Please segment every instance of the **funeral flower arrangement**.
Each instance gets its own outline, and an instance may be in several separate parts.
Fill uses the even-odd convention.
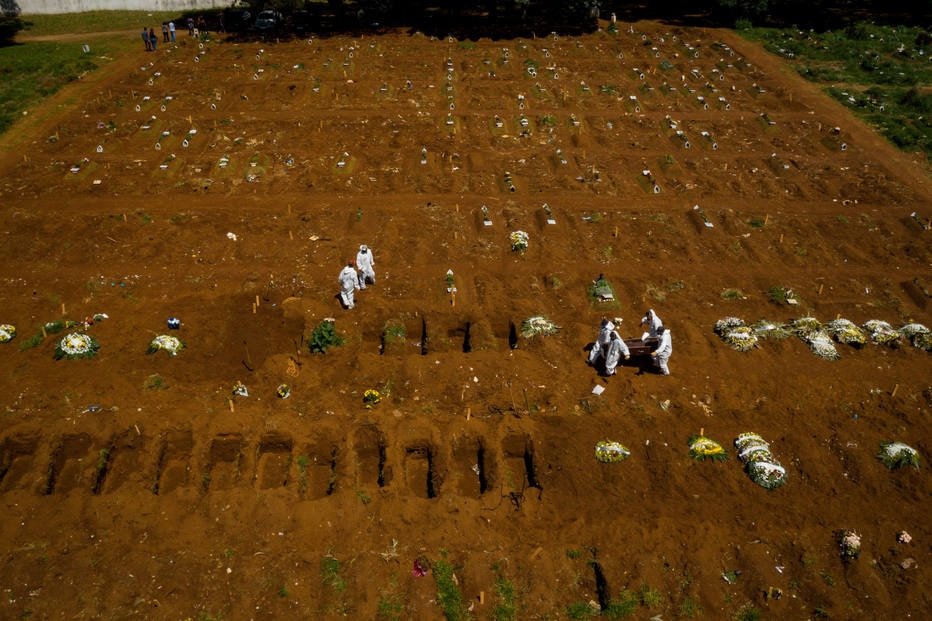
[[[97,352],[99,348],[99,343],[92,337],[84,333],[69,333],[60,340],[55,350],[55,358],[60,359],[64,358],[71,359],[92,358]]]
[[[838,536],[840,552],[843,560],[848,561],[857,559],[861,550],[861,535],[852,530],[848,529],[844,529],[839,532]]]
[[[887,322],[880,320],[869,320],[862,326],[870,335],[872,341],[878,344],[884,344],[893,346],[897,345],[900,338],[900,333],[896,330]]]
[[[276,395],[281,399],[287,399],[290,395],[291,390],[288,384],[282,384],[277,387],[276,391]]]
[[[847,319],[840,318],[829,322],[825,325],[825,329],[834,339],[840,343],[851,345],[855,347],[862,347],[866,342],[866,336],[863,330],[855,324]]]
[[[739,435],[735,441],[735,446],[738,452],[739,459],[746,464],[746,472],[753,481],[763,487],[770,490],[778,488],[786,482],[786,472],[784,467],[772,456],[769,443],[756,433],[747,432]]]
[[[13,339],[16,333],[16,329],[13,325],[7,324],[0,324],[0,343],[4,343],[8,342]]]
[[[789,337],[790,333],[785,324],[764,319],[760,319],[750,327],[759,338],[770,339],[783,339]]]
[[[706,460],[723,461],[727,461],[727,454],[724,448],[717,442],[703,435],[692,435],[689,440],[690,457],[698,461]]]
[[[758,338],[755,332],[751,328],[747,326],[743,320],[735,317],[727,317],[717,321],[715,325],[714,330],[724,342],[728,344],[735,350],[744,352],[749,351],[757,346],[758,342]]]
[[[147,350],[147,354],[152,354],[160,350],[165,350],[172,356],[174,356],[185,348],[185,344],[181,340],[174,336],[168,335],[159,335],[152,340],[149,345]]]
[[[914,466],[918,468],[920,462],[918,454],[916,450],[902,442],[883,442],[880,446],[880,451],[877,456],[888,468],[893,469],[899,468],[905,466]]]
[[[618,442],[607,440],[602,440],[597,443],[595,449],[595,458],[599,461],[605,463],[613,463],[622,461],[630,455],[630,450]]]
[[[522,252],[526,251],[528,247],[529,237],[526,232],[519,230],[511,232],[509,236],[512,250],[516,252]]]
[[[533,316],[522,322],[521,329],[521,334],[526,338],[530,338],[537,335],[552,335],[557,333],[560,328],[551,321],[542,316]]]
[[[364,391],[363,399],[364,405],[366,409],[371,409],[382,400],[382,394],[378,390],[372,389],[368,389]]]
[[[899,331],[902,336],[911,342],[913,346],[926,351],[932,351],[932,331],[922,324],[913,323],[902,326]],[[1,331],[3,326],[0,326]]]
[[[829,333],[825,327],[814,317],[808,316],[792,320],[791,325],[793,333],[807,344],[813,353],[827,360],[837,360],[839,356]]]

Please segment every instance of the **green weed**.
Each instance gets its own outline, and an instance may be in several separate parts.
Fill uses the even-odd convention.
[[[516,591],[514,585],[498,572],[494,585],[494,591],[498,602],[493,609],[491,617],[495,621],[517,621],[517,616],[518,608],[516,600]]]
[[[362,490],[357,490],[356,493],[357,498],[361,501],[363,505],[367,505],[371,502],[372,498],[366,491]]]
[[[678,611],[679,616],[686,618],[694,618],[702,614],[703,609],[702,608],[697,597],[693,596],[688,596],[681,601]]]
[[[164,383],[164,379],[161,375],[157,374],[150,374],[146,379],[143,384],[144,390],[150,390],[161,389],[165,387]]]
[[[342,592],[346,590],[347,586],[345,579],[341,575],[341,566],[339,561],[329,553],[321,559],[320,573],[323,584],[337,592]]]
[[[323,354],[331,347],[339,346],[343,344],[345,340],[335,331],[334,322],[325,320],[317,325],[312,333],[308,343],[309,349],[311,353],[316,353]]]
[[[463,599],[462,594],[455,578],[455,568],[446,559],[443,558],[432,563],[431,567],[437,590],[437,601],[440,606],[447,621],[464,621],[469,618],[469,613]]]

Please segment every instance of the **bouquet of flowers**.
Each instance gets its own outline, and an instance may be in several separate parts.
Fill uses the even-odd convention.
[[[526,338],[530,338],[536,335],[552,335],[557,333],[560,328],[551,321],[542,316],[535,316],[527,319],[521,324],[521,334]]]
[[[784,484],[786,480],[786,472],[784,467],[772,457],[767,460],[761,460],[750,462],[747,466],[747,471],[749,476],[754,482],[768,490],[776,489]]]
[[[733,330],[739,328],[744,327],[746,324],[744,320],[736,317],[726,317],[716,321],[713,329],[715,333],[724,339],[724,335]]]
[[[887,322],[880,320],[869,320],[862,327],[870,334],[871,338],[875,343],[896,346],[900,338],[900,333],[896,330]]]
[[[838,360],[840,357],[835,346],[827,332],[824,330],[817,330],[807,335],[805,339],[811,351],[823,359],[832,360]]]
[[[364,391],[363,399],[364,405],[366,409],[371,409],[382,400],[382,394],[378,390],[372,389],[368,389]]]
[[[866,336],[863,330],[862,330],[852,322],[846,319],[840,318],[829,322],[825,326],[826,331],[840,343],[848,344],[857,347],[863,346],[866,342]]]
[[[750,327],[759,338],[767,338],[781,339],[786,338],[791,335],[785,324],[770,321],[765,319],[761,319]]]
[[[722,340],[731,346],[734,350],[745,352],[749,351],[757,346],[758,342],[758,337],[749,326],[741,326],[730,330],[721,336]]]
[[[900,330],[901,335],[909,340],[913,346],[928,351],[932,351],[932,331],[922,324],[915,323],[911,323],[903,326]],[[1,331],[3,326],[0,326]]]
[[[512,250],[516,252],[522,253],[527,250],[528,246],[529,238],[528,234],[523,231],[520,230],[511,232],[509,236]]]
[[[786,470],[773,456],[770,451],[770,445],[758,434],[750,432],[740,434],[735,441],[735,445],[738,452],[739,459],[746,464],[746,472],[753,481],[766,489],[771,490],[781,486],[786,482]]]
[[[839,532],[838,538],[841,556],[843,560],[848,561],[857,559],[861,550],[861,536],[853,530],[848,529],[844,529]]]
[[[724,448],[717,442],[703,435],[692,435],[689,440],[690,456],[695,460],[700,461],[710,459],[716,461],[727,461],[727,454]]]
[[[7,324],[0,324],[0,343],[4,343],[8,342],[13,339],[16,333],[16,329],[13,325]]]
[[[290,387],[286,384],[280,384],[276,390],[276,395],[281,399],[287,399],[290,395]]]
[[[914,466],[918,468],[920,462],[918,454],[916,450],[902,442],[885,442],[880,444],[880,451],[877,456],[888,468],[893,469],[899,468],[905,466]]]
[[[149,345],[146,354],[152,354],[160,350],[165,350],[172,356],[174,356],[185,348],[185,344],[181,340],[174,336],[166,335],[159,335],[152,340]]]
[[[70,333],[61,339],[55,350],[55,359],[60,359],[64,358],[69,359],[92,358],[97,352],[99,348],[99,343],[92,337],[83,333]]]
[[[602,440],[597,443],[595,449],[595,458],[599,461],[605,463],[613,463],[622,461],[630,455],[630,451],[624,446],[618,442],[607,440]]]
[[[802,339],[805,340],[812,334],[821,330],[822,330],[822,324],[815,318],[810,316],[796,319],[791,322],[791,326],[794,333]]]
[[[769,443],[763,439],[760,435],[752,432],[747,432],[739,435],[735,442],[735,446],[738,451],[738,456],[741,461],[746,464],[757,459],[766,459],[772,457]]]

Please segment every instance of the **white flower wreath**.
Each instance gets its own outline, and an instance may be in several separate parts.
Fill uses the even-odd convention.
[[[5,343],[10,341],[14,337],[16,333],[16,329],[13,325],[7,324],[0,324],[0,343]]]
[[[181,340],[174,336],[168,335],[159,335],[150,342],[147,352],[149,354],[155,353],[156,351],[163,350],[167,351],[170,355],[174,356],[185,348],[185,344]]]

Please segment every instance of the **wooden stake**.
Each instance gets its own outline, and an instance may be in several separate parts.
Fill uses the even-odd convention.
[[[234,412],[234,404],[233,399],[229,399],[229,407],[231,412]]]
[[[768,224],[769,218],[769,214],[768,214],[766,215],[765,216],[764,225],[766,226]]]
[[[61,308],[61,313],[63,316],[66,315],[66,307],[64,303],[62,303]]]
[[[480,591],[478,600],[480,605],[484,605],[484,591]]]
[[[466,411],[466,420],[469,421],[471,417],[471,408],[467,408]]]
[[[899,386],[899,385],[897,382],[891,392],[891,398],[895,396]]]
[[[45,326],[43,326],[45,325],[41,326],[41,330],[43,338],[43,339],[47,337],[48,336],[47,333]]]
[[[617,238],[618,238],[618,227],[616,226],[614,230],[614,237]]]
[[[782,244],[783,238],[783,234],[780,235],[779,243]]]
[[[127,220],[126,214],[124,213],[123,212],[122,217],[123,221],[126,222]]]
[[[821,295],[824,287],[824,283],[822,285],[821,283],[818,291],[818,294]]]
[[[255,305],[257,308],[260,304],[260,296],[258,295],[256,295],[255,300]]]
[[[700,434],[699,434],[700,436],[704,436],[704,428],[700,428]]]
[[[293,241],[293,233],[290,229],[289,232],[289,239]]]
[[[455,306],[455,291],[451,291],[451,306]]]
[[[257,312],[257,307],[256,303],[253,303],[252,306],[252,310],[253,314],[256,314]]]

